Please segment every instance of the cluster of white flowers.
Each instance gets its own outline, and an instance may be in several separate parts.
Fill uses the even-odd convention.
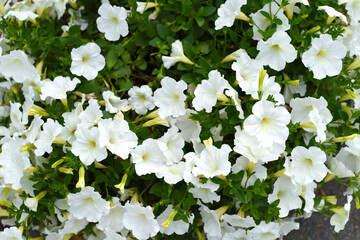
[[[289,34],[290,20],[297,11],[295,4],[309,5],[308,1],[289,1],[285,7],[274,0],[247,17],[241,10],[247,1],[226,0],[218,9],[215,30],[233,27],[236,18],[249,22],[258,53],[251,59],[246,49],[240,49],[225,61],[233,60],[230,71],[237,81],[231,83],[221,70],[212,70],[196,85],[164,75],[156,90],[147,85],[131,87],[123,99],[111,90],[102,91],[100,96],[75,92],[79,85],[93,81],[104,81],[99,74],[106,67],[105,52],[96,42],[90,42],[71,49],[71,64],[68,68],[69,76],[57,76],[52,79],[43,79],[40,64],[36,65],[30,54],[18,49],[10,50],[3,47],[0,59],[0,72],[3,80],[0,84],[0,119],[9,118],[9,125],[0,127],[0,204],[10,203],[18,209],[22,206],[28,210],[16,218],[19,223],[25,221],[31,213],[36,212],[40,200],[50,194],[48,190],[35,194],[35,183],[28,178],[48,164],[51,154],[73,155],[80,167],[78,190],[67,194],[66,198],[56,200],[54,213],[47,226],[42,229],[47,239],[68,239],[91,225],[96,236],[85,236],[89,239],[126,239],[130,237],[146,240],[159,234],[185,234],[195,219],[194,214],[187,216],[188,221],[174,220],[179,207],[166,202],[161,213],[156,216],[151,205],[143,204],[140,193],[125,188],[129,171],[124,174],[115,197],[107,193],[106,199],[84,178],[90,168],[106,168],[106,159],[111,158],[128,162],[134,169],[132,178],[153,174],[155,179],[172,186],[182,182],[188,186],[186,191],[198,200],[197,206],[205,234],[210,239],[277,239],[300,227],[290,211],[302,208],[308,215],[321,208],[314,204],[316,184],[329,178],[359,177],[360,171],[360,137],[355,134],[348,137],[335,136],[328,131],[335,114],[330,112],[327,99],[312,93],[305,97],[307,90],[304,81],[286,79],[281,83],[273,73],[282,71],[295,61],[307,68],[317,84],[328,77],[336,76],[342,72],[345,58],[360,57],[360,4],[350,0],[339,0],[339,4],[344,4],[350,23],[343,34],[336,38],[325,32],[313,37],[309,46],[300,54]],[[268,205],[278,201],[279,219],[270,222],[260,221],[256,223],[253,217],[242,212],[241,202],[234,200],[234,207],[240,214],[226,214],[229,205],[215,210],[208,208],[212,202],[219,203],[224,197],[220,194],[221,184],[211,180],[215,177],[229,183],[226,178],[243,171],[241,186],[246,189],[269,177],[273,178],[273,190],[266,197]],[[34,20],[47,12],[53,17],[61,18],[66,10],[66,4],[76,4],[71,0],[36,1],[0,2],[5,18],[16,17],[19,21]],[[129,34],[127,9],[104,2],[98,10],[97,28],[106,40],[115,42]],[[201,139],[202,125],[193,116],[212,113],[216,107],[224,123],[233,117],[238,121],[232,134],[224,136],[222,123],[212,129],[211,139]],[[168,70],[178,62],[195,65],[185,54],[181,40],[176,40],[172,43],[170,56],[162,56],[163,66]],[[347,202],[344,207],[332,208],[331,224],[335,226],[335,231],[342,230],[348,219],[353,192],[347,194]],[[134,131],[135,126],[143,128],[161,126],[164,130],[159,138],[140,138]],[[359,89],[348,90],[349,97],[340,100],[351,100],[351,114],[360,110]],[[156,8],[150,19],[155,19],[162,6],[155,2],[138,2],[136,11],[141,13],[150,8]],[[60,101],[67,110],[59,117],[39,106],[46,105]],[[12,227],[0,232],[1,239],[22,239],[20,228]],[[279,20],[274,33],[265,40],[262,33],[272,24],[264,13]],[[341,18],[341,24],[348,25],[346,16],[332,8],[321,6],[328,16]],[[23,93],[23,103],[5,100],[14,89]],[[73,174],[72,168],[60,167],[62,158],[50,167],[63,174]],[[325,147],[344,141],[341,150],[334,154],[328,154]],[[303,132],[295,144],[289,136],[294,125]],[[270,172],[266,167],[275,161],[282,162],[279,172]],[[73,109],[69,109],[69,92],[79,97],[75,101]],[[79,13],[72,24],[87,26]],[[236,109],[236,116],[228,116],[227,111],[231,107]],[[129,112],[137,117],[133,121],[123,115]],[[360,130],[358,122],[350,128]]]

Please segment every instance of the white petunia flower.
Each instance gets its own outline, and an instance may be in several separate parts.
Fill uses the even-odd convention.
[[[346,9],[349,16],[350,16],[351,22],[352,25],[356,25],[360,20],[360,2],[357,0],[338,0],[338,4],[342,4],[346,3],[345,8]]]
[[[329,209],[334,212],[330,219],[330,224],[335,227],[335,229],[334,227],[335,232],[339,232],[339,231],[344,229],[347,222],[348,222],[350,213],[351,203],[352,199],[353,199],[352,195],[348,195],[347,198],[347,203],[341,208],[337,208]]]
[[[3,240],[21,240],[25,239],[22,235],[19,229],[15,227],[9,227],[11,228],[6,228],[1,232],[0,233],[0,238]]]
[[[23,51],[19,50],[12,50],[9,55],[4,55],[0,56],[0,70],[1,74],[7,78],[13,78],[15,82],[22,83],[28,79],[31,78],[35,77],[37,74],[35,68],[30,62],[28,57]]]
[[[145,115],[148,110],[152,110],[155,107],[152,94],[153,94],[152,90],[148,85],[144,85],[140,87],[135,86],[131,88],[128,92],[129,97],[128,102],[129,100],[129,104],[135,111],[138,114]]]
[[[240,55],[240,57],[232,64],[232,68],[236,73],[236,80],[237,80],[240,87],[246,94],[250,94],[256,91],[256,88],[258,88],[259,72],[263,67],[263,66],[260,61],[249,58],[251,57],[246,53],[245,49]]]
[[[193,64],[193,63],[190,59],[186,57],[184,53],[182,44],[180,40],[176,40],[173,44],[172,42],[172,51],[170,55],[171,56],[162,56],[162,60],[164,64],[164,67],[168,69],[174,65],[178,62],[183,62],[189,64]]]
[[[163,177],[165,182],[169,184],[175,184],[183,180],[183,177],[185,169],[185,162],[179,162],[171,165],[167,165],[163,164],[158,170],[156,173],[155,173],[158,178],[162,178]]]
[[[33,144],[37,147],[36,148],[35,152],[36,156],[42,156],[45,152],[50,153],[51,153],[53,149],[51,145],[52,145],[52,143],[61,132],[62,130],[62,126],[56,121],[50,118],[48,118],[46,123],[42,125],[43,131],[40,132],[38,138]]]
[[[345,56],[347,51],[345,46],[341,42],[332,40],[331,35],[327,34],[323,34],[318,38],[312,39],[311,45],[310,49],[303,53],[302,57],[302,61],[306,67],[310,69],[313,73],[315,79],[322,79],[328,76],[335,76],[341,72],[342,68],[342,60]]]
[[[29,21],[33,21],[39,16],[35,13],[34,13],[36,9],[33,5],[31,6],[30,6],[24,2],[17,2],[14,6],[13,5],[9,11],[8,11],[4,17],[5,19],[9,18],[14,17],[20,21],[31,20]]]
[[[79,117],[80,122],[78,123],[78,127],[87,128],[91,127],[95,124],[97,124],[103,115],[97,100],[93,99],[91,99],[90,98],[88,107],[78,115]]]
[[[71,150],[74,155],[79,157],[82,162],[87,166],[92,164],[95,160],[99,162],[103,160],[107,157],[107,151],[105,147],[101,147],[99,141],[99,137],[100,135],[99,130],[96,126],[90,129],[84,128],[80,128],[76,130],[75,134],[76,138],[72,144]]]
[[[126,211],[124,207],[120,205],[119,199],[114,197],[111,201],[115,204],[110,209],[109,213],[104,215],[99,219],[99,223],[95,226],[103,231],[107,228],[108,228],[115,232],[121,232],[124,227],[123,222],[123,218]]]
[[[325,100],[322,96],[318,99],[310,97],[300,98],[295,98],[290,101],[290,107],[292,108],[291,115],[291,119],[293,123],[301,123],[301,124],[305,123],[310,122],[310,118],[309,115],[312,110],[317,109],[322,116],[323,116],[324,122],[324,123],[328,124],[332,119],[331,113],[330,112],[327,108],[328,102],[327,104],[326,98]]]
[[[254,105],[252,110],[253,114],[246,118],[244,122],[244,131],[248,133],[251,136],[255,136],[261,145],[267,147],[271,146],[273,143],[282,144],[285,142],[289,134],[289,130],[287,127],[290,121],[290,113],[283,107],[275,107],[274,103],[265,100],[261,100]]]
[[[275,76],[273,76],[269,77],[268,74],[265,74],[261,91],[261,95],[262,99],[266,99],[270,96],[272,96],[277,103],[277,105],[281,105],[285,103],[284,100],[284,96],[280,93],[281,89],[281,87],[279,83],[275,82]],[[260,99],[259,94],[260,89],[259,88],[259,78],[258,78],[254,87],[252,92],[247,92],[255,99]]]
[[[277,160],[280,156],[280,155],[285,149],[285,144],[274,143],[267,147],[261,144],[258,139],[254,136],[249,135],[246,131],[242,130],[237,125],[235,134],[234,145],[235,143],[234,151],[242,155],[247,158],[254,163],[261,162],[268,163],[266,162]]]
[[[59,230],[59,233],[60,237],[56,238],[57,239],[63,239],[63,237],[67,234],[76,234],[85,228],[88,223],[90,223],[85,219],[87,218],[78,219],[71,214],[70,214],[62,229]],[[91,198],[88,198],[89,202],[90,202]],[[51,239],[51,240],[55,240],[56,239]],[[85,205],[82,207],[86,207]]]
[[[286,31],[290,29],[290,25],[289,24],[288,19],[284,14],[284,10],[278,7],[280,6],[274,2],[270,2],[272,3],[265,4],[263,8],[257,11],[257,12],[250,15],[252,19],[255,23],[257,25],[253,25],[253,39],[256,40],[260,40],[264,37],[258,32],[258,28],[261,30],[265,31],[266,29],[270,24],[270,23],[269,19],[264,16],[261,12],[264,11],[270,14],[272,18],[274,17],[276,12],[276,17],[280,19],[282,23],[281,25],[277,25],[277,31],[282,30],[282,31]],[[271,15],[270,12],[270,7],[271,9]]]
[[[67,97],[66,91],[72,91],[75,89],[76,85],[80,83],[80,81],[78,78],[74,78],[72,81],[70,77],[56,76],[53,81],[49,80],[47,80],[43,81],[43,85],[40,87],[41,91],[42,94],[40,96],[41,100],[45,100],[48,96],[49,97],[53,99],[66,99]]]
[[[293,17],[294,8],[295,4],[300,3],[305,5],[308,6],[309,4],[308,0],[288,0],[287,3],[288,4],[284,6],[284,9],[289,19],[292,19]],[[282,0],[276,0],[276,2],[280,5],[282,2]]]
[[[195,97],[192,102],[192,103],[194,107],[197,111],[204,109],[209,113],[211,112],[212,108],[216,103],[217,102],[217,98],[223,93],[225,89],[229,89],[230,87],[228,82],[217,70],[213,70],[209,72],[208,76],[209,80],[202,80],[202,82],[198,85],[197,86],[194,92]]]
[[[221,220],[222,220],[226,222],[235,227],[245,228],[249,228],[257,226],[256,225],[254,219],[250,216],[246,216],[245,218],[238,215],[233,215],[225,214],[221,216]]]
[[[289,103],[292,98],[293,100],[293,95],[297,93],[301,96],[305,96],[307,86],[303,80],[300,80],[298,85],[290,84],[286,84],[284,87],[284,94],[285,103]]]
[[[261,221],[259,225],[257,225],[252,229],[247,232],[247,235],[252,238],[250,239],[257,240],[274,240],[280,237],[280,235],[279,233],[280,227],[279,223],[275,222],[273,222],[265,223],[265,221]]]
[[[118,119],[114,120],[106,119],[99,122],[98,125],[100,134],[99,141],[100,147],[105,147],[111,152],[119,156],[124,159],[127,159],[130,152],[133,148],[137,146],[137,137],[135,133],[130,130],[127,122],[123,119]]]
[[[139,176],[152,173],[156,173],[166,161],[166,157],[165,157],[160,149],[156,140],[149,138],[151,139],[146,139],[143,143],[131,151],[131,160],[135,165],[135,170],[137,175]]]
[[[277,31],[266,41],[261,40],[258,42],[257,49],[260,51],[256,58],[258,60],[264,65],[269,65],[269,67],[277,71],[282,71],[285,67],[286,63],[290,63],[294,61],[297,56],[297,52],[294,47],[290,44],[291,40],[290,36],[286,32],[282,31]]]
[[[128,25],[126,21],[127,13],[125,8],[116,6],[112,6],[108,3],[103,3],[98,10],[99,16],[96,21],[99,32],[105,33],[105,38],[110,41],[116,41],[120,39],[120,35],[124,37],[128,35],[129,31],[128,30]]]
[[[302,204],[302,202],[299,196],[301,192],[301,187],[300,189],[299,185],[295,185],[292,183],[290,178],[285,176],[286,177],[280,177],[275,181],[274,186],[273,193],[269,194],[268,197],[268,201],[270,204],[275,201],[279,199],[280,201],[277,207],[279,207],[280,208],[279,215],[280,218],[289,216],[288,215],[290,210],[301,208]]]
[[[106,111],[107,111],[110,113],[117,113],[119,109],[123,106],[128,104],[127,100],[122,100],[118,97],[111,91],[104,91],[102,94],[103,98],[105,102]]]
[[[340,36],[336,39],[343,43],[346,47],[350,57],[355,56],[359,56],[360,54],[360,24],[356,24],[358,25],[351,25],[347,26],[344,28],[345,32]]]
[[[24,124],[21,120],[22,116],[22,112],[20,110],[21,104],[17,102],[13,103],[14,102],[10,102],[10,112],[11,128],[9,129],[13,128],[12,130],[20,132],[24,130],[25,130],[25,128]]]
[[[232,167],[232,173],[237,173],[241,171],[242,170],[244,170],[244,175],[241,184],[244,188],[246,188],[253,185],[258,179],[262,181],[266,179],[267,177],[267,168],[260,163],[257,163],[253,169],[252,168],[251,172],[245,170],[250,169],[250,160],[243,156],[239,156],[241,157],[237,158],[236,162]],[[254,163],[252,162],[251,162],[252,165]],[[247,176],[250,175],[250,177]]]
[[[212,145],[208,145],[201,153],[199,158],[195,159],[196,168],[195,166],[192,171],[195,176],[203,175],[207,178],[211,178],[219,175],[223,175],[225,176],[229,174],[231,170],[231,164],[228,159],[228,155],[232,150],[229,145],[223,144],[220,149],[219,149]]]
[[[328,170],[325,165],[326,159],[326,155],[320,148],[316,147],[311,147],[307,149],[301,146],[297,146],[292,150],[291,155],[291,162],[287,165],[285,165],[285,174],[291,177],[294,183],[304,185],[311,183],[313,181],[317,181],[317,182],[321,181],[325,177],[328,172]]]
[[[339,17],[341,21],[347,25],[348,23],[346,16],[340,12],[337,11],[333,8],[329,6],[320,6],[319,5],[318,10],[324,10],[329,16],[330,17],[332,18]]]
[[[316,138],[314,139],[318,142],[322,142],[326,140],[326,135],[325,133],[326,129],[326,125],[331,122],[332,116],[330,112],[327,108],[327,104],[326,100],[322,97],[318,99],[308,97],[304,98],[296,98],[290,100],[290,106],[293,108],[291,114],[291,118],[293,123],[301,123],[301,127],[308,132],[312,133],[316,133]]]
[[[88,186],[84,188],[79,192],[74,194],[70,193],[68,195],[69,213],[71,213],[75,218],[80,220],[85,219],[90,222],[98,222],[101,218],[103,216],[108,214],[110,210],[110,203],[104,200],[98,192],[95,192],[93,187]]]
[[[211,237],[216,237],[219,239],[220,239],[222,235],[221,232],[221,228],[219,218],[214,210],[212,210],[207,207],[203,205],[200,208],[200,213],[202,220],[204,223],[204,231],[208,238]]]
[[[24,175],[24,170],[31,166],[30,160],[28,155],[19,149],[21,149],[22,140],[9,140],[2,145],[2,151],[0,154],[0,162],[2,174],[0,174],[2,179],[1,184],[5,183],[6,184],[12,184],[12,188],[16,190],[22,188],[21,180]]]
[[[157,16],[160,10],[161,9],[157,6],[159,5],[156,1],[154,2],[135,2],[137,3],[137,7],[136,11],[140,13],[141,14],[143,14],[146,10],[151,8],[155,8],[155,11],[149,15],[148,20],[152,20],[156,19]]]
[[[126,211],[124,215],[123,223],[126,229],[131,230],[133,235],[140,240],[144,240],[150,237],[154,237],[160,230],[159,224],[155,219],[155,217],[150,206],[144,207],[136,204],[132,204],[126,203],[125,206]]]
[[[346,173],[350,170],[352,174],[358,174],[360,171],[360,136],[358,136],[352,140],[350,140],[346,141],[346,147],[342,148],[336,156],[336,159],[345,166],[347,170]]]
[[[189,117],[191,113],[195,113],[195,111],[188,109],[186,109],[186,111],[185,115],[180,116],[176,118],[175,125],[175,126],[179,128],[183,139],[187,142],[196,141],[200,141],[199,135],[200,135],[201,130],[201,126],[198,121],[193,120],[189,118]]]
[[[160,232],[167,235],[177,234],[178,235],[182,235],[186,233],[188,231],[189,227],[189,223],[192,224],[194,218],[194,214],[191,214],[189,218],[187,223],[182,220],[178,220],[176,221],[172,220],[167,228],[164,228],[161,224],[167,220],[169,216],[173,211],[174,210],[172,206],[173,205],[168,205],[168,206],[156,219],[160,226]]]
[[[71,54],[72,61],[70,71],[74,74],[78,76],[84,76],[88,80],[94,80],[97,76],[99,71],[103,69],[105,65],[105,58],[101,54],[101,49],[96,43],[90,42],[85,45],[72,49]]]
[[[241,12],[241,7],[247,3],[247,0],[227,0],[223,5],[222,3],[220,7],[217,11],[219,18],[216,19],[215,24],[215,30],[217,30],[221,29],[225,26],[230,27],[233,25],[236,18],[240,18],[244,15]]]
[[[157,89],[154,93],[154,103],[159,109],[159,116],[163,119],[169,116],[177,117],[185,114],[186,112],[185,105],[186,95],[182,92],[187,89],[187,84],[182,80],[177,82],[173,79],[169,77],[166,77],[161,80],[161,86],[163,87]]]
[[[168,129],[168,130],[162,137],[158,139],[158,145],[167,159],[166,165],[171,165],[174,163],[178,163],[182,158],[184,154],[182,148],[183,148],[185,144],[184,140],[179,132],[178,128],[174,127],[172,127]]]

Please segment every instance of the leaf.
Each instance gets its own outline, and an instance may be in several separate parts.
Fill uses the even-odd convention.
[[[201,15],[201,16],[205,17],[209,16],[214,13],[217,9],[216,7],[212,6],[206,6],[203,11]]]
[[[171,34],[170,30],[168,30],[170,29],[161,24],[157,24],[156,27],[158,33],[160,37],[161,38],[165,40],[167,36]]]
[[[270,14],[268,12],[264,11],[260,11],[261,14],[266,18],[270,20],[272,20],[272,18]]]

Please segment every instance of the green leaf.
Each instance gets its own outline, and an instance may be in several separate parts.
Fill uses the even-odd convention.
[[[170,30],[168,30],[170,29],[161,24],[157,24],[156,27],[158,33],[160,37],[161,38],[165,40],[167,36],[171,34]]]
[[[209,16],[214,13],[217,9],[216,7],[212,6],[206,6],[203,11],[201,15],[201,16],[205,17]]]

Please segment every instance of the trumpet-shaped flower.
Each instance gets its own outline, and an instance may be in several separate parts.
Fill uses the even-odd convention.
[[[42,125],[43,131],[39,133],[39,137],[38,138],[33,144],[37,147],[36,148],[35,152],[36,156],[42,156],[45,152],[50,153],[51,153],[53,149],[51,145],[52,145],[52,143],[61,132],[63,127],[56,121],[52,120],[54,119],[49,118],[46,123]]]
[[[2,173],[2,178],[1,183],[12,184],[12,188],[16,190],[22,188],[21,180],[24,175],[24,170],[31,166],[30,160],[27,154],[26,154],[20,150],[20,147],[23,141],[19,140],[10,140],[2,145],[2,151],[0,154],[0,162]]]
[[[171,56],[163,56],[162,58],[163,64],[164,62],[164,67],[168,69],[174,65],[178,62],[183,62],[189,64],[193,64],[193,62],[185,56],[182,44],[180,40],[176,40],[173,44],[172,42],[172,51],[170,55]]]
[[[274,143],[270,146],[266,147],[259,143],[258,139],[254,136],[249,135],[246,131],[242,130],[238,127],[236,127],[236,131],[235,135],[234,144],[235,144],[234,151],[244,156],[256,164],[258,161],[266,163],[267,162],[277,160],[280,156],[280,155],[285,149],[285,144]]]
[[[189,189],[189,192],[192,193],[193,197],[196,198],[201,199],[202,202],[207,203],[213,203],[214,201],[217,202],[220,200],[220,196],[218,194],[217,196],[216,189],[217,191],[220,185],[212,182],[213,181],[209,180],[207,182],[203,184],[194,182],[193,180],[193,183],[195,183],[195,187]]]
[[[111,4],[104,2],[97,11],[101,15],[96,21],[99,32],[105,33],[105,38],[110,41],[115,41],[119,40],[121,36],[125,37],[129,33],[128,29],[128,25],[126,21],[127,15],[126,9],[122,7],[114,6],[109,5]]]
[[[318,10],[324,10],[329,16],[330,17],[332,18],[339,17],[341,21],[347,25],[348,23],[346,16],[340,12],[335,10],[335,9],[329,6],[320,6],[319,5]]]
[[[356,25],[359,22],[360,18],[360,4],[358,0],[338,0],[338,4],[342,4],[346,3],[345,8],[346,9],[349,16],[350,16],[351,22],[352,25]]]
[[[79,156],[80,160],[87,166],[92,164],[95,160],[99,162],[103,160],[107,157],[107,151],[105,147],[100,147],[99,137],[100,135],[99,130],[96,126],[90,129],[84,128],[80,128],[76,130],[75,134],[76,138],[72,145],[71,151],[75,156]]]
[[[245,49],[240,55],[240,57],[232,64],[232,68],[236,73],[236,80],[237,80],[240,87],[246,94],[250,94],[258,90],[256,90],[258,84],[259,76],[259,71],[264,68],[263,67],[262,63],[260,61],[249,58],[251,57],[246,53]]]
[[[159,139],[158,140],[158,145],[167,159],[166,165],[171,165],[174,163],[178,163],[182,158],[184,154],[182,148],[183,148],[185,144],[184,140],[179,132],[178,128],[174,127],[172,127]]]
[[[180,162],[169,165],[164,164],[160,167],[156,173],[155,173],[158,178],[162,178],[163,177],[165,182],[169,184],[175,184],[183,180],[183,177],[185,169],[185,162]]]
[[[290,121],[290,113],[283,107],[275,107],[274,103],[264,100],[258,102],[254,105],[252,110],[253,114],[246,118],[244,122],[244,131],[248,133],[251,136],[255,136],[261,145],[268,147],[272,145],[273,143],[282,144],[285,142],[289,134],[289,129],[288,131],[287,125]]]
[[[101,109],[100,111],[100,106],[97,101],[98,100],[92,99],[91,100],[90,98],[88,107],[78,115],[79,117],[80,122],[78,123],[78,127],[88,128],[94,126],[92,125],[97,124],[100,119],[103,115]]]
[[[118,198],[113,198],[112,201],[115,205],[111,207],[109,213],[104,215],[99,219],[99,223],[95,226],[103,231],[104,231],[108,228],[115,232],[119,232],[124,228],[123,223],[123,218],[126,211],[124,207],[122,206],[121,205]]]
[[[124,159],[127,159],[130,152],[133,148],[137,146],[137,138],[136,134],[132,132],[129,128],[128,123],[123,119],[118,119],[114,120],[106,119],[99,122],[98,125],[100,134],[99,139],[100,148],[105,146],[108,150]]]
[[[223,93],[225,89],[229,89],[230,87],[228,81],[216,70],[214,70],[208,73],[208,80],[202,80],[202,82],[198,85],[197,86],[194,92],[195,96],[192,103],[193,103],[194,108],[198,111],[204,109],[209,113],[211,112],[212,108],[216,103],[217,102],[217,98]]]
[[[275,13],[276,13],[276,17],[280,19],[282,23],[281,25],[277,25],[277,31],[279,30],[286,31],[290,29],[290,25],[289,24],[288,19],[284,14],[284,10],[278,6],[279,5],[274,2],[272,2],[267,4],[262,8],[255,13],[251,15],[252,19],[255,23],[257,25],[253,25],[253,39],[255,40],[259,40],[263,38],[263,36],[259,33],[258,28],[261,30],[265,31],[266,28],[270,25],[271,21],[260,12],[264,11],[270,14],[272,18],[275,17]]]
[[[204,223],[204,232],[206,233],[207,237],[216,237],[221,238],[222,234],[221,233],[221,228],[219,218],[214,210],[209,209],[209,208],[203,205],[200,208],[200,213],[202,220]]]
[[[151,88],[147,85],[144,85],[140,87],[135,86],[131,88],[128,92],[129,96],[130,96],[128,100],[129,101],[129,105],[134,109],[137,114],[140,114],[145,115],[148,110],[152,110],[155,107],[152,95],[153,93]]]
[[[345,56],[347,52],[346,47],[341,42],[332,40],[331,35],[327,34],[323,34],[318,38],[312,39],[311,44],[311,48],[302,54],[302,61],[306,67],[307,67],[314,73],[314,78],[318,79],[322,79],[328,76],[334,76],[340,73],[342,66],[342,60]]]
[[[105,65],[105,58],[100,54],[102,49],[95,43],[91,42],[79,47],[80,48],[72,49],[71,54],[72,61],[70,71],[74,74],[78,76],[84,76],[88,80],[94,80],[97,76],[99,71],[103,69]]]
[[[172,220],[167,228],[164,228],[162,225],[168,218],[170,214],[174,211],[172,205],[168,205],[168,207],[158,216],[156,220],[157,220],[160,226],[160,232],[167,235],[172,235],[170,234],[176,233],[177,235],[181,235],[185,234],[188,230],[189,226],[189,222],[192,225],[194,217],[194,214],[191,214],[189,218],[187,223],[182,220],[175,220],[177,221]]]
[[[155,219],[155,217],[150,206],[144,207],[137,204],[132,204],[126,203],[125,206],[126,211],[124,215],[123,223],[126,229],[131,230],[133,235],[140,240],[144,240],[154,236],[161,230],[158,223]]]
[[[318,182],[322,180],[326,175],[329,171],[325,165],[326,158],[326,154],[322,150],[317,147],[311,147],[307,149],[301,146],[297,146],[292,150],[291,155],[291,161],[285,168],[285,174],[291,177],[294,183],[304,185],[311,183],[313,180]]]
[[[48,97],[52,98],[53,99],[66,99],[67,97],[66,92],[68,91],[72,91],[75,89],[76,85],[80,83],[80,81],[78,78],[74,78],[72,81],[70,77],[56,76],[53,81],[49,80],[45,80],[42,85],[40,89],[42,94],[40,96],[41,99],[44,100]]]
[[[344,229],[347,222],[348,222],[350,213],[351,203],[352,199],[353,199],[352,195],[348,195],[347,198],[347,203],[343,206],[345,207],[332,209],[330,210],[334,212],[330,219],[330,224],[335,227],[334,228],[335,232],[339,232],[339,231]]]
[[[247,0],[227,0],[224,4],[223,3],[217,11],[219,17],[215,22],[215,30],[217,30],[221,29],[225,26],[230,27],[233,25],[235,20],[241,12],[241,7],[246,4]]]
[[[185,104],[186,96],[183,92],[187,88],[187,84],[182,80],[177,82],[173,79],[169,77],[166,77],[161,80],[161,88],[157,89],[154,93],[154,103],[159,109],[159,116],[163,119],[169,116],[177,117],[186,114]]]
[[[17,3],[13,5],[9,11],[8,11],[4,17],[5,19],[9,18],[14,17],[20,21],[31,20],[35,20],[38,16],[38,15],[34,13],[36,9],[35,10],[34,5],[30,6],[24,2],[17,2]]]
[[[155,173],[159,171],[162,165],[166,162],[166,158],[163,154],[158,145],[157,141],[153,139],[146,139],[143,143],[131,151],[131,159],[134,164],[135,164],[135,168],[136,174],[140,176],[146,174]]]
[[[278,206],[280,209],[279,213],[279,217],[284,217],[288,216],[290,210],[301,208],[302,204],[302,202],[299,196],[301,192],[301,187],[298,186],[300,185],[294,185],[289,177],[280,177],[275,181],[274,186],[273,193],[268,195],[268,202],[271,203],[279,199],[280,201]]]
[[[255,226],[254,228],[247,232],[247,235],[252,238],[250,239],[257,240],[274,240],[279,238],[280,236],[279,229],[280,231],[280,224],[276,222],[273,222],[265,223],[265,221],[261,221],[260,224]]]
[[[192,170],[193,174],[196,176],[202,175],[207,178],[211,178],[219,175],[223,175],[225,176],[229,174],[231,170],[231,164],[228,159],[228,155],[232,150],[229,145],[223,144],[220,149],[219,149],[212,145],[208,145],[201,153],[199,158],[195,159],[196,166]]]
[[[294,61],[297,56],[297,52],[294,47],[290,44],[291,40],[290,36],[286,32],[282,31],[278,31],[273,34],[273,36],[266,41],[261,40],[258,42],[257,49],[260,51],[256,58],[264,65],[269,65],[269,67],[275,70],[280,71],[285,68],[286,63],[290,63]]]
[[[331,113],[330,112],[327,108],[327,102],[322,96],[318,99],[310,97],[300,98],[295,98],[290,101],[290,107],[292,108],[291,115],[291,119],[293,123],[299,123],[303,124],[311,121],[309,116],[310,112],[316,109],[318,110],[319,114],[321,114],[325,124],[328,124],[332,119]]]
[[[87,186],[79,192],[74,194],[70,193],[68,195],[69,212],[77,219],[82,220],[80,219],[85,219],[90,222],[96,222],[100,220],[102,216],[107,215],[110,210],[110,203],[104,200],[98,192],[95,192],[93,187]]]
[[[63,239],[63,237],[67,234],[76,234],[85,228],[88,223],[90,223],[85,219],[87,218],[78,219],[71,214],[70,214],[62,229],[60,229],[58,233],[61,236],[55,235],[53,239],[52,237],[51,240],[58,239]],[[89,197],[89,203],[91,199]]]
[[[0,238],[4,240],[21,240],[25,239],[22,235],[19,229],[15,227],[9,227],[11,228],[6,228],[1,232],[0,233]]]
[[[106,111],[107,111],[110,113],[117,113],[120,108],[125,105],[127,105],[127,100],[122,100],[118,97],[111,91],[104,91],[102,94],[103,98],[105,102]]]
[[[23,51],[19,50],[12,50],[9,55],[4,55],[0,56],[0,70],[1,74],[7,78],[13,78],[15,82],[22,83],[28,79],[31,78],[35,77],[37,74],[35,68],[30,62],[28,57]]]

